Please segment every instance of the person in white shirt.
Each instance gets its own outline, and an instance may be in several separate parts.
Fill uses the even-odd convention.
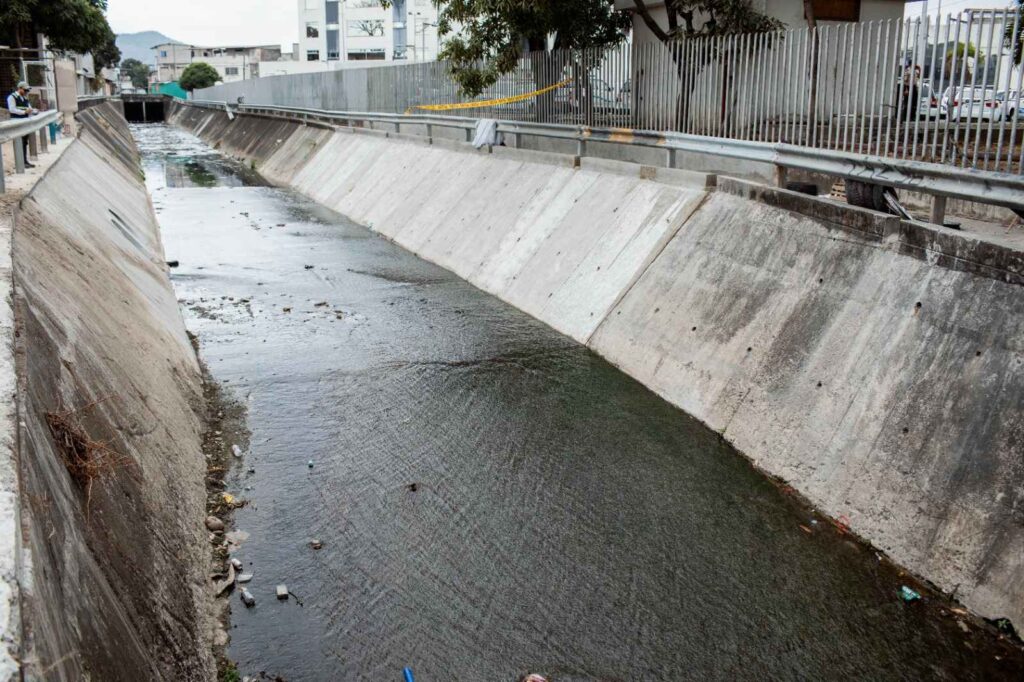
[[[11,118],[28,118],[38,112],[31,105],[27,97],[27,95],[31,88],[26,82],[23,81],[18,83],[16,90],[7,97],[7,109],[10,114]],[[29,161],[29,139],[27,136],[23,138],[23,144],[26,167],[35,167]]]

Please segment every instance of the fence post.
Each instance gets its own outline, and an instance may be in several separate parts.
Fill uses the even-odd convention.
[[[433,142],[432,127],[432,123],[426,123],[426,135],[428,140],[428,144],[432,144]]]
[[[39,153],[38,146],[38,142],[36,137],[33,132],[27,135],[29,142],[29,151],[31,157],[38,158]]]
[[[930,222],[934,224],[943,225],[944,223],[946,207],[946,197],[937,195],[933,195],[930,212]]]
[[[577,141],[577,157],[583,158],[586,154],[586,140],[580,137]]]
[[[40,150],[44,153],[48,152],[48,147],[47,132],[46,128],[43,128],[38,131],[39,142],[39,146]]]
[[[666,167],[672,169],[670,168],[675,168],[676,162],[676,149],[672,148],[668,148],[666,151]]]

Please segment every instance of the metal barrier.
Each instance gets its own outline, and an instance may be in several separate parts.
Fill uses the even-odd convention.
[[[465,98],[449,75],[450,65],[444,62],[388,65],[240,81],[197,92],[197,98],[304,108],[402,113],[423,105],[464,106],[478,99],[476,109],[451,109],[451,116],[668,132],[752,142],[765,142],[1017,174],[1024,172],[1024,119],[1019,48],[1024,27],[1019,10],[969,10],[948,16],[836,24],[764,33],[626,43],[610,48],[553,51],[523,55],[516,66],[476,98]]]
[[[930,194],[940,198],[948,197],[1024,210],[1024,177],[1014,174],[977,171],[912,160],[894,159],[839,151],[808,148],[790,144],[727,139],[677,133],[514,121],[499,121],[498,131],[508,136],[518,148],[522,136],[573,141],[577,156],[587,156],[587,142],[598,142],[662,150],[666,167],[675,167],[677,152],[704,154],[774,165],[779,184],[785,186],[786,170],[800,170]],[[434,128],[456,129],[464,132],[466,141],[471,140],[478,121],[457,116],[332,111],[281,106],[235,105],[205,100],[194,100],[184,105],[228,111],[232,113],[266,116],[352,127],[394,126],[394,133],[410,126],[425,128],[426,138],[430,140]]]
[[[23,139],[27,137],[29,141],[29,152],[34,155],[41,151],[45,153],[48,149],[48,144],[56,142],[56,136],[50,125],[60,120],[61,114],[57,111],[50,111],[26,118],[14,118],[0,123],[0,144],[13,140],[16,173],[24,173],[26,168],[26,157]],[[0,193],[6,192],[2,154],[0,154]],[[34,135],[38,132],[38,138]]]

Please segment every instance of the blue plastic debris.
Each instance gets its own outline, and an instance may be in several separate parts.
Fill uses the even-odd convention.
[[[412,669],[406,666],[403,671],[404,675],[405,682],[414,682],[414,678]]]
[[[901,587],[900,594],[901,597],[904,602],[912,602],[921,599],[921,595],[917,592],[909,587],[905,585]]]

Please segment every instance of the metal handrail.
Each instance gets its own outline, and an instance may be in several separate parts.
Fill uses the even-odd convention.
[[[942,164],[866,155],[780,143],[760,142],[675,133],[615,128],[595,128],[587,126],[513,121],[499,121],[498,131],[506,134],[575,141],[578,156],[586,156],[586,145],[589,141],[659,149],[666,151],[666,163],[673,166],[676,152],[698,153],[772,165],[781,169],[799,170],[894,187],[900,189],[1024,210],[1024,177],[1015,174],[960,168]],[[395,125],[397,131],[402,125],[417,124],[472,131],[478,120],[460,117],[417,114],[410,115],[336,111],[271,105],[236,105],[208,100],[192,100],[185,104],[246,114],[295,116],[307,121],[341,122],[362,121]]]
[[[14,118],[0,123],[0,143],[22,138],[39,130],[60,119],[60,111],[52,110],[26,118]]]

